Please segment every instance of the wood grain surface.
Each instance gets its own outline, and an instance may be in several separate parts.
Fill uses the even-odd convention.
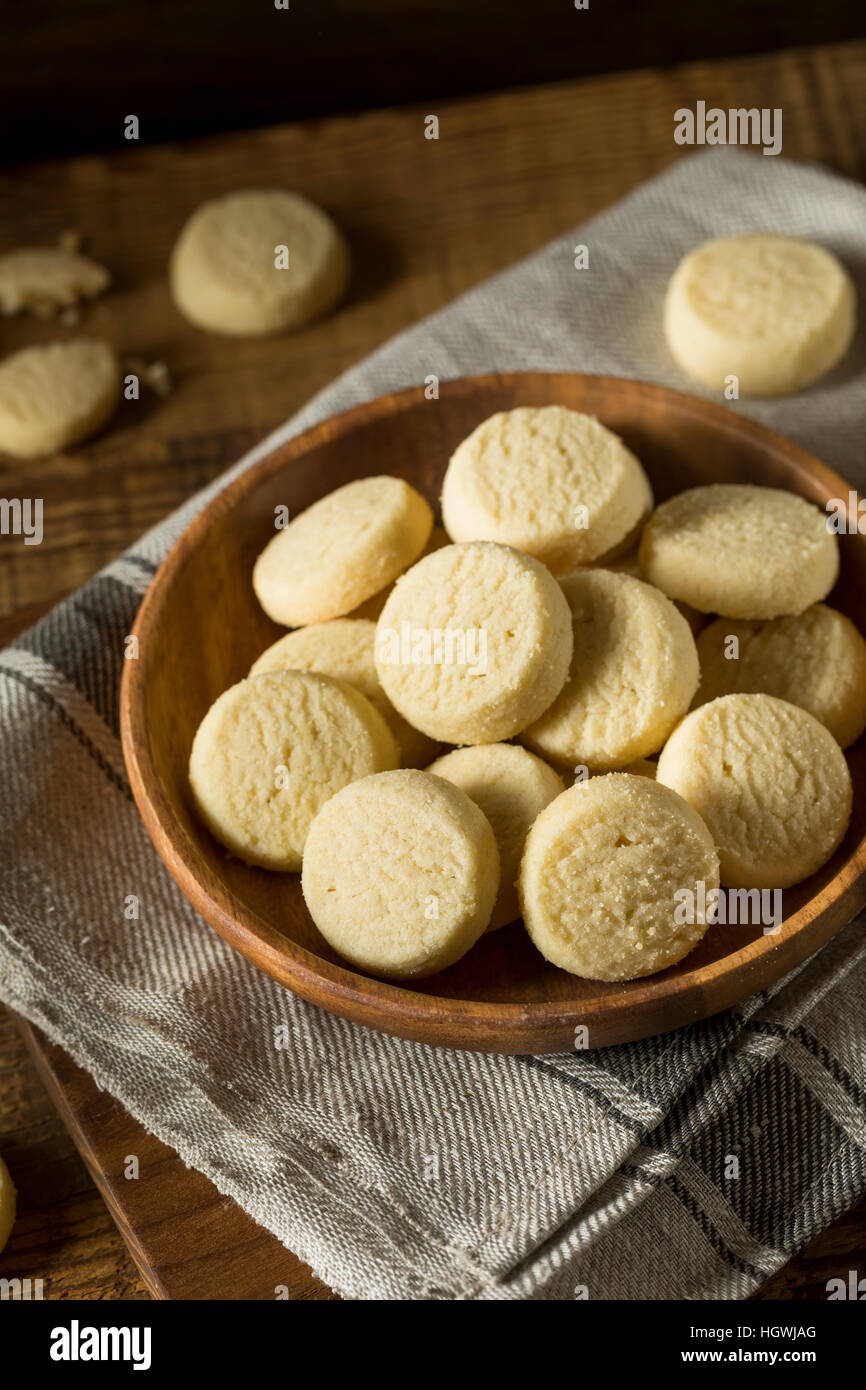
[[[579,10],[573,0],[345,0],[294,0],[251,5],[248,0],[173,0],[170,6],[119,4],[114,0],[76,0],[75,4],[0,5],[0,52],[5,60],[0,95],[0,129],[15,127],[14,147],[20,160],[122,146],[124,113],[137,112],[147,141],[178,139],[341,112],[432,101],[556,80],[571,81],[606,72],[754,53],[863,37],[864,17],[850,0],[787,0],[725,0],[724,5],[684,5],[681,0],[594,0]],[[12,151],[0,148],[0,162],[12,162]]]
[[[784,155],[817,160],[861,181],[866,175],[866,42],[855,43],[627,74],[441,104],[439,142],[423,141],[423,107],[319,121],[198,142],[34,166],[0,173],[0,250],[31,241],[49,242],[66,228],[77,228],[115,277],[115,291],[84,315],[82,328],[108,337],[121,352],[167,362],[176,386],[169,398],[126,403],[105,435],[67,455],[23,465],[0,458],[0,494],[44,498],[47,530],[42,547],[23,547],[15,537],[0,537],[0,617],[23,613],[28,620],[86,578],[362,354],[465,289],[615,200],[682,154],[672,141],[673,111],[702,99],[725,107],[757,104],[784,108]],[[200,199],[235,187],[272,181],[293,185],[330,208],[352,239],[358,270],[350,300],[334,317],[296,337],[245,343],[209,337],[186,326],[171,307],[164,279],[166,256],[184,217]],[[41,1092],[12,1025],[0,1032],[0,1145],[21,1191],[21,1215],[0,1264],[0,1277],[31,1272],[49,1282],[49,1297],[135,1298],[146,1291],[118,1242],[107,1212]],[[763,1288],[762,1297],[824,1298],[824,1280],[850,1268],[866,1269],[866,1220],[862,1207],[839,1222]],[[22,319],[0,326],[2,351],[68,334],[69,330]],[[100,1092],[66,1060],[64,1091],[81,1086],[80,1115]],[[154,1142],[126,1116],[125,1151],[148,1155]],[[178,1250],[154,1239],[153,1258],[167,1272],[178,1262]],[[187,1169],[165,1154],[165,1181],[182,1185]],[[61,1074],[61,1059],[43,1047],[50,1071]],[[110,1171],[111,1153],[99,1153],[101,1171]],[[89,1125],[90,1140],[99,1147],[99,1123]],[[122,1108],[102,1095],[107,1111]]]

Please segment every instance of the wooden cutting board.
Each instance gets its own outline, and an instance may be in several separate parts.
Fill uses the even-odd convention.
[[[152,1296],[162,1299],[217,1300],[273,1300],[279,1296],[293,1300],[335,1300],[339,1297],[313,1276],[309,1268],[194,1169],[187,1168],[176,1153],[136,1123],[117,1100],[98,1089],[92,1078],[23,1018],[15,1014],[16,1024],[50,1097],[99,1190]],[[123,1172],[131,1155],[138,1157],[139,1179],[128,1181]]]

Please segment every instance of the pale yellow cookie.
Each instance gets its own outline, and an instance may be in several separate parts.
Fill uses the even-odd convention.
[[[103,267],[86,256],[58,248],[22,248],[0,256],[0,315],[11,316],[25,312],[41,317],[50,317],[65,308],[69,308],[83,299],[91,299],[106,291],[111,277]]]
[[[58,451],[81,441],[98,431],[110,419],[120,395],[121,373],[115,354],[108,344],[101,341],[83,338],[22,349],[0,362],[0,451],[22,458],[34,457]]]
[[[818,603],[798,615],[760,622],[719,618],[700,634],[697,643],[702,678],[694,701],[696,706],[730,693],[767,693],[805,708],[825,725],[844,749],[857,740],[866,728],[866,642],[846,615]]]
[[[829,371],[847,351],[856,327],[856,291],[848,273],[833,254],[820,245],[784,236],[742,235],[707,242],[685,256],[669,283],[664,312],[665,331],[672,352],[682,370],[711,388],[722,391],[736,378],[739,394],[760,396],[786,394],[799,390]]]
[[[348,618],[312,625],[289,632],[266,650],[251,667],[250,677],[267,671],[293,669],[313,671],[345,681],[361,692],[382,715],[399,745],[402,766],[419,766],[429,761],[437,749],[435,743],[410,725],[393,707],[382,689],[375,663],[376,624],[369,620]]]
[[[719,883],[718,857],[709,832],[697,813],[675,793],[646,777],[615,773],[578,783],[546,807],[528,834],[520,870],[519,889],[526,929],[542,955],[560,968],[589,979],[620,981],[650,975],[678,962],[691,951],[707,930],[700,887],[717,891]],[[692,914],[677,911],[683,894],[695,894]]]
[[[480,807],[490,823],[498,845],[500,862],[500,883],[498,896],[487,930],[493,931],[515,920],[520,914],[516,882],[526,835],[539,814],[564,788],[562,780],[550,766],[524,748],[512,744],[496,743],[459,748],[434,761],[427,770],[459,787]]]
[[[357,778],[395,767],[399,760],[397,745],[384,720],[363,695],[344,682],[309,672],[277,671],[250,677],[225,691],[208,711],[194,738],[189,767],[190,783],[199,813],[215,838],[239,858],[269,870],[298,871],[309,825],[328,797]]]
[[[376,622],[380,616],[386,602],[393,588],[393,582],[353,610],[350,616],[354,618],[366,618]],[[434,525],[427,542],[421,554],[415,558],[419,559],[451,543],[450,538],[441,526]]]
[[[345,240],[331,219],[319,207],[298,194],[275,189],[239,191],[201,205],[182,228],[169,264],[171,289],[177,307],[192,324],[214,332],[240,336],[265,335],[304,325],[328,311],[342,298],[350,276],[350,259]]]
[[[790,703],[765,694],[733,694],[716,699],[689,714],[671,736],[658,761],[657,780],[680,793],[704,819],[719,849],[722,883],[734,888],[783,889],[812,875],[831,857],[844,836],[852,807],[852,784],[845,757],[833,736],[812,714]]]
[[[826,515],[803,498],[782,489],[736,484],[717,484],[686,490],[659,506],[646,524],[640,547],[640,565],[645,578],[671,597],[704,612],[735,618],[765,619],[797,613],[826,597],[837,579],[839,564],[837,537],[828,529]]]
[[[277,532],[255,562],[252,585],[264,610],[274,621],[294,628],[346,615],[393,580],[417,559],[428,539],[433,523],[432,511],[424,498],[402,479],[383,475],[363,478],[347,484],[314,503]]]
[[[448,546],[424,558],[399,579],[379,619],[376,644],[376,665],[385,693],[404,718],[434,739],[457,744],[493,743],[510,738],[540,716],[564,685],[572,650],[571,614],[560,586],[537,559],[489,541]]]
[[[494,415],[480,424],[457,448],[448,465],[441,494],[444,526],[454,541],[491,540],[512,546],[540,559],[555,574],[564,575],[600,557],[625,540],[652,506],[652,492],[641,464],[620,439],[592,417],[557,406],[519,408]]]
[[[326,942],[352,965],[376,975],[403,980],[431,975],[454,963],[478,940],[488,923],[498,889],[499,875],[498,851],[491,826],[469,796],[448,781],[419,770],[400,770],[364,778],[332,796],[312,823],[304,853],[302,888],[309,912]]]
[[[7,1242],[14,1223],[16,1212],[16,1191],[9,1171],[4,1161],[0,1156],[0,1252],[2,1252]]]
[[[592,773],[617,769],[660,749],[673,727],[687,710],[698,684],[699,668],[694,639],[684,618],[660,591],[628,574],[589,568],[560,582],[571,613],[573,629],[573,653],[567,682],[558,696],[539,719],[525,728],[521,739],[543,756],[570,769],[585,765]]]

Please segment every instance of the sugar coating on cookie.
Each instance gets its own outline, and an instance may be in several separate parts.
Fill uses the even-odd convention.
[[[816,604],[797,615],[760,622],[717,618],[696,639],[702,678],[693,704],[703,704],[730,693],[766,693],[803,707],[825,725],[844,749],[856,741],[866,728],[866,642],[847,616],[823,604]]]
[[[699,668],[694,640],[686,620],[659,590],[628,574],[590,568],[560,581],[570,610],[573,629],[573,653],[566,685],[542,716],[523,731],[522,740],[543,756],[572,769],[583,765],[592,772],[615,770],[659,749],[676,723],[688,709],[698,684]]]
[[[565,683],[573,643],[570,611],[560,586],[540,562],[511,548],[487,541],[448,546],[422,559],[398,580],[378,622],[375,658],[381,683],[392,703],[407,720],[430,737],[455,744],[482,744],[509,739],[540,716]]]
[[[684,372],[715,390],[723,390],[735,376],[740,394],[760,396],[786,394],[806,386],[831,369],[846,352],[856,327],[856,292],[850,276],[832,253],[815,243],[781,236],[743,235],[706,242],[687,255],[675,271],[668,288],[664,312],[665,331],[672,353]]]
[[[497,743],[455,749],[433,762],[427,770],[461,788],[480,808],[489,821],[498,845],[500,861],[500,888],[487,930],[493,931],[519,918],[520,912],[516,883],[524,844],[529,830],[541,811],[564,790],[562,779],[547,763],[518,745]]]
[[[355,779],[396,767],[400,757],[396,742],[382,717],[362,694],[344,682],[317,674],[292,670],[263,673],[240,682],[219,696],[201,722],[193,743],[189,767],[190,784],[199,813],[216,839],[239,858],[265,868],[292,872],[298,870],[309,825],[327,798]]]
[[[689,714],[674,732],[659,757],[657,780],[677,791],[703,817],[719,850],[722,883],[733,888],[783,889],[812,875],[831,857],[845,834],[852,807],[852,783],[844,755],[834,737],[811,713],[789,702],[764,694],[731,694],[712,701]]]
[[[782,489],[736,484],[716,484],[683,491],[657,507],[644,529],[639,552],[641,568],[646,579],[671,597],[704,612],[735,618],[764,619],[799,613],[825,597],[836,582],[839,566],[838,541],[828,527],[825,513],[795,494]]]
[[[214,332],[240,336],[263,335],[301,326],[329,311],[343,296],[350,276],[350,259],[345,240],[329,216],[303,196],[277,189],[239,191],[203,204],[192,214],[182,230],[171,256],[170,279],[174,300],[185,317],[197,326]]]
[[[9,1172],[4,1160],[0,1156],[0,1253],[2,1253],[12,1229],[16,1213],[16,1191]]]
[[[370,620],[347,618],[308,626],[291,631],[269,647],[250,668],[250,677],[267,671],[292,669],[314,671],[345,681],[363,694],[384,718],[399,745],[402,765],[410,767],[426,764],[436,751],[435,743],[410,725],[394,708],[382,689],[375,663],[376,624]]]
[[[520,869],[519,888],[526,930],[544,957],[566,971],[592,980],[619,981],[650,975],[676,963],[690,952],[708,929],[699,884],[709,893],[719,888],[718,857],[710,833],[697,813],[675,792],[645,777],[615,772],[573,785],[541,813],[528,835]],[[694,894],[694,912],[678,912],[683,893]]]
[[[627,537],[652,507],[652,492],[641,464],[619,438],[592,417],[558,406],[520,408],[494,415],[480,424],[456,449],[448,465],[441,494],[444,527],[454,541],[490,540],[512,546],[540,559],[555,574],[566,574],[606,553]]]
[[[403,479],[383,475],[359,479],[342,486],[306,509],[275,534],[256,561],[253,573],[253,587],[265,612],[275,621],[293,628],[344,616],[387,585],[416,560],[427,541],[433,524],[432,511],[423,497]]]
[[[365,778],[340,791],[327,802],[311,826],[304,855],[302,889],[309,912],[323,937],[346,961],[370,973],[397,979],[420,978],[442,970],[464,955],[487,928],[499,884],[498,852],[492,828],[475,803],[460,788],[432,774],[415,770],[399,770]]]
[[[22,458],[34,457],[60,450],[85,439],[99,430],[112,414],[120,395],[121,375],[117,358],[109,345],[99,340],[83,338],[26,348],[0,361],[0,451]]]
[[[70,308],[83,299],[92,299],[105,291],[110,283],[109,272],[96,262],[78,253],[50,247],[46,248],[22,248],[0,256],[0,315],[11,316],[24,312],[48,318],[63,308]]]
[[[351,618],[365,618],[377,622],[393,588],[393,582],[351,611]],[[420,559],[451,543],[450,539],[442,527],[434,524],[429,537],[420,555],[415,558]]]

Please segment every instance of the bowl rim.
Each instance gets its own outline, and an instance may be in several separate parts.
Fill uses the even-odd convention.
[[[642,1017],[617,1032],[634,1040],[719,1013],[774,982],[825,944],[866,902],[866,835],[859,841],[829,884],[784,922],[778,935],[765,934],[716,960],[671,977],[667,971],[623,984],[621,991],[601,999],[495,1002],[421,993],[406,983],[383,981],[329,961],[284,936],[236,900],[218,877],[212,890],[195,873],[187,835],[175,817],[155,769],[145,717],[148,635],[158,623],[175,579],[216,516],[232,509],[238,501],[319,443],[336,441],[378,418],[409,410],[426,401],[424,385],[385,393],[330,416],[273,447],[221,487],[194,516],[170,548],[141,601],[132,630],[139,640],[139,660],[124,661],[120,695],[120,741],[133,795],[149,835],[166,868],[192,906],[224,940],[272,978],[305,999],[338,1014],[389,1033],[439,1045],[519,1053],[562,1051],[577,1024],[591,1025],[617,1012],[623,1019],[640,1010]],[[602,391],[626,387],[640,398],[665,402],[680,415],[697,416],[738,441],[745,439],[783,457],[786,464],[831,496],[849,501],[857,491],[836,472],[786,437],[721,405],[677,390],[625,377],[581,373],[526,371],[483,374],[440,380],[440,393],[467,395],[502,387],[581,380]],[[711,1008],[706,1005],[707,986],[717,989]]]

